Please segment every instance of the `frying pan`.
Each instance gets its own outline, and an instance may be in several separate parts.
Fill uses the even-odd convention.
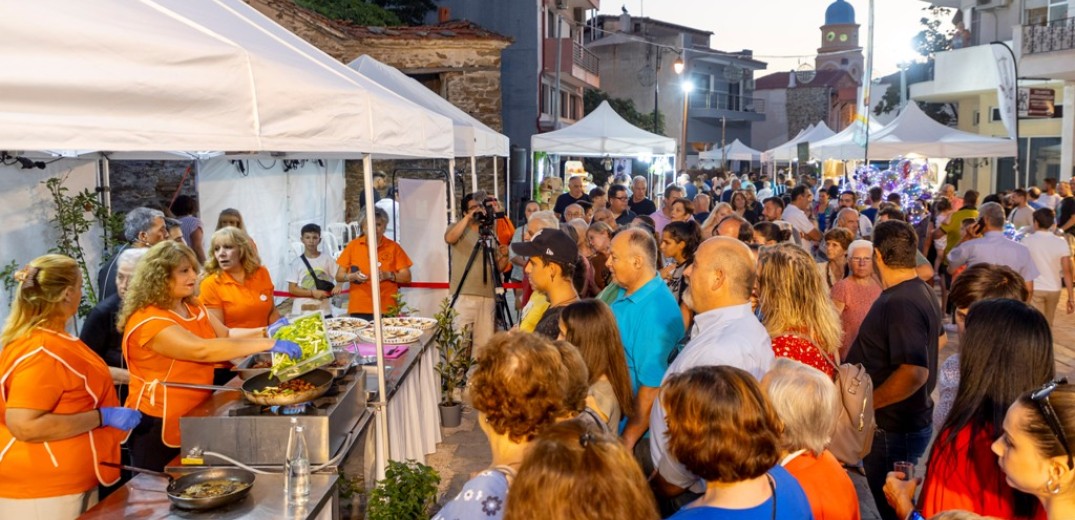
[[[113,463],[102,462],[103,465],[166,478],[170,481],[165,492],[168,496],[170,501],[178,508],[192,511],[203,511],[219,507],[239,501],[248,494],[254,483],[255,477],[254,473],[238,468],[215,468],[193,472],[178,478],[172,476],[166,473]],[[247,484],[246,488],[227,494],[218,496],[201,498],[189,498],[181,496],[184,491],[194,485],[215,480],[228,480]]]
[[[261,373],[244,381],[241,387],[220,386],[165,382],[160,383],[166,386],[180,388],[211,390],[240,391],[248,402],[264,406],[285,406],[307,402],[315,399],[327,392],[333,380],[333,374],[323,369],[316,369],[294,379],[303,380],[313,385],[315,389],[284,395],[263,395],[253,393],[268,387],[281,385],[280,381],[270,377],[268,372]]]

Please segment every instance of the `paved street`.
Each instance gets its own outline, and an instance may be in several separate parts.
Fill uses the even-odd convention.
[[[1071,315],[1064,314],[1062,310],[1066,308],[1066,297],[1062,296],[1058,309],[1053,329],[1056,364],[1056,371],[1058,376],[1075,377],[1075,314]]]

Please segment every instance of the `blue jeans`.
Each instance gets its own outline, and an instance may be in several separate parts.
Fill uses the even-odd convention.
[[[882,518],[886,520],[900,520],[886,499],[883,490],[887,473],[893,470],[894,463],[898,461],[908,461],[917,465],[919,459],[924,453],[930,441],[932,434],[932,425],[917,432],[907,433],[886,432],[880,429],[875,432],[873,444],[870,453],[864,458],[863,463],[870,489]]]

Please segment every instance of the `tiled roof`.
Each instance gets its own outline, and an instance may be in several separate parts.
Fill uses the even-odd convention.
[[[335,21],[339,28],[351,36],[359,38],[412,39],[434,40],[441,39],[492,39],[506,41],[513,41],[509,37],[487,30],[472,22],[465,20],[455,20],[435,25],[416,26],[377,27],[371,26],[358,26],[346,23]]]
[[[803,83],[796,79],[796,88],[806,88],[837,87],[840,81],[850,75],[846,70],[818,70],[814,79],[808,83]],[[770,74],[756,79],[755,84],[755,90],[785,89],[789,88],[790,81],[789,78],[790,71],[783,71]]]

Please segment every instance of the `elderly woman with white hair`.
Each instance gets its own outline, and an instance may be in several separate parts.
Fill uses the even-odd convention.
[[[130,248],[121,252],[116,260],[116,292],[100,300],[87,316],[80,334],[80,339],[104,360],[108,366],[116,383],[124,385],[129,381],[122,352],[122,332],[116,329],[116,318],[118,314],[130,280],[133,276],[137,262],[150,250],[146,248]],[[126,395],[126,386],[121,386],[116,389],[120,392],[119,399],[124,399]]]
[[[827,448],[836,427],[840,403],[836,386],[828,376],[815,368],[787,358],[776,358],[761,385],[777,415],[784,425],[780,438],[780,446],[783,452],[780,464],[797,479],[805,493],[815,518],[860,519],[860,506],[854,484],[837,459]]]
[[[850,275],[836,283],[831,289],[831,297],[839,313],[844,335],[840,352],[841,359],[845,356],[858,333],[861,324],[870,308],[882,293],[882,287],[874,274],[873,259],[873,244],[867,240],[854,240],[847,249],[846,253],[850,270]]]

